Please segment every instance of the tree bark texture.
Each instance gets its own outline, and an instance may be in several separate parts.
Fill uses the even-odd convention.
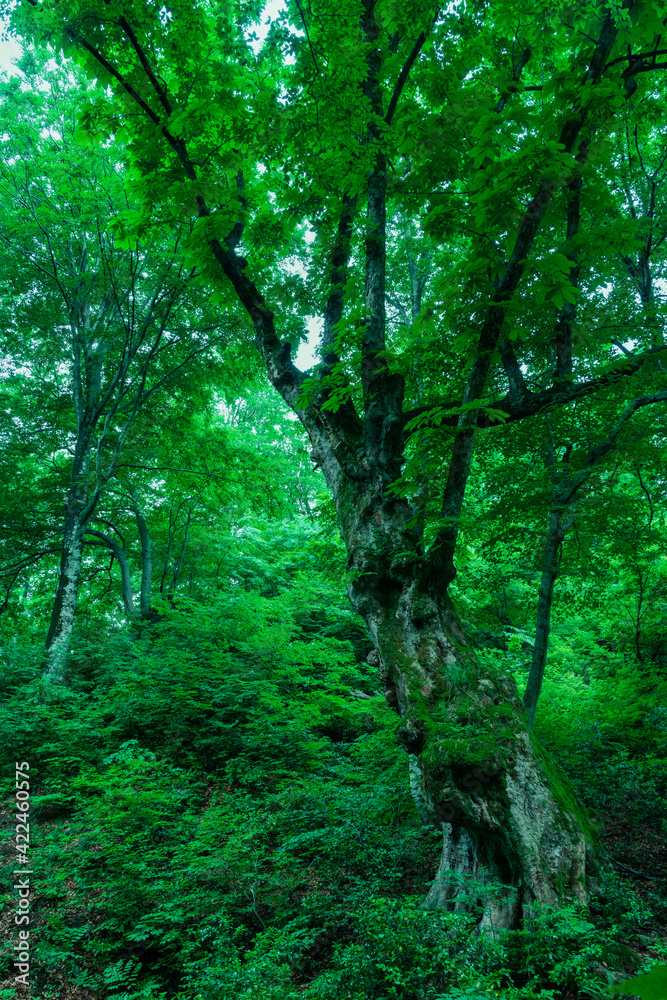
[[[425,902],[426,907],[462,905],[461,876],[474,876],[479,883],[500,881],[507,887],[498,901],[487,898],[481,929],[519,926],[526,906],[534,902],[552,905],[564,896],[585,902],[587,841],[585,813],[577,807],[570,789],[534,746],[514,679],[482,669],[466,641],[449,598],[430,587],[420,572],[419,540],[410,526],[411,511],[407,502],[391,500],[373,484],[372,473],[363,488],[339,475],[332,484],[349,558],[349,596],[354,607],[365,619],[376,650],[387,700],[400,716],[398,739],[409,755],[411,788],[420,817],[443,830],[443,849],[438,875]]]
[[[63,543],[59,576],[46,643],[47,656],[43,680],[50,684],[60,685],[64,683],[66,662],[73,626],[81,572],[84,530],[75,514],[68,511],[63,536]]]
[[[47,653],[43,679],[48,684],[64,684],[66,660],[72,632],[82,565],[84,534],[97,502],[95,497],[93,504],[89,501],[87,484],[92,443],[91,438],[80,426],[75,447],[72,472],[65,511],[60,569],[45,646]]]

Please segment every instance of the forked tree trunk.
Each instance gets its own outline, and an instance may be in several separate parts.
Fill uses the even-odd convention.
[[[587,836],[585,811],[578,808],[567,785],[532,742],[523,706],[512,677],[481,667],[465,638],[450,600],[424,583],[419,541],[410,525],[412,514],[407,502],[386,499],[369,483],[365,492],[338,476],[334,484],[343,536],[349,553],[349,599],[367,623],[376,650],[387,701],[401,715],[397,737],[409,755],[411,784],[416,806],[422,818],[443,830],[443,849],[437,877],[425,901],[426,908],[464,906],[461,876],[473,876],[481,883],[502,882],[506,887],[498,900],[486,896],[481,930],[518,927],[530,903],[554,905],[568,897],[586,903]]]

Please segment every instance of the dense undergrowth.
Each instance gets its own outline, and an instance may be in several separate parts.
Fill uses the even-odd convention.
[[[637,955],[656,928],[646,967],[664,955],[659,938],[667,921],[667,898],[656,888],[648,902],[639,900],[609,867],[595,882],[591,911],[536,912],[526,929],[482,940],[474,933],[476,888],[470,884],[471,914],[426,913],[418,906],[438,866],[438,834],[421,826],[410,797],[405,756],[394,740],[395,721],[364,658],[371,647],[337,587],[315,573],[283,573],[275,587],[261,573],[201,601],[185,600],[159,608],[163,618],[139,632],[82,614],[70,658],[71,689],[54,701],[44,700],[39,675],[40,648],[19,635],[5,646],[0,709],[3,797],[9,803],[15,759],[30,761],[33,793],[34,981],[39,997],[195,1000],[312,1000],[546,998],[607,995],[611,970],[630,972],[643,962]],[[667,830],[664,683],[591,643],[583,627],[557,637],[538,717],[537,737],[554,755],[595,817],[620,812]],[[507,629],[499,648],[480,647],[480,655],[525,677],[527,652],[518,630]],[[0,997],[14,996],[8,957]],[[11,879],[6,880],[5,902],[12,906]]]

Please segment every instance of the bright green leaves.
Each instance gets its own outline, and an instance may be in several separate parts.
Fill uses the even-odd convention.
[[[297,401],[297,407],[303,409],[315,403],[323,410],[335,413],[346,403],[353,398],[354,387],[350,383],[348,379],[347,365],[343,363],[338,363],[332,366],[330,373],[323,375],[319,370],[304,380],[301,393]]]
[[[547,299],[557,308],[562,308],[566,301],[574,304],[577,300],[577,289],[573,287],[569,280],[569,272],[575,266],[574,262],[568,259],[564,254],[555,252],[539,260],[531,261],[529,269],[537,277],[538,281],[534,291],[535,302],[539,305],[543,304]]]
[[[657,965],[649,973],[624,980],[610,988],[611,994],[627,993],[631,990],[633,995],[637,995],[643,1000],[663,1000],[667,993],[667,965]]]
[[[662,0],[635,0],[630,11],[624,9],[625,5],[614,2],[614,16],[619,27],[618,45],[620,51],[627,50],[627,45],[631,46],[633,50],[650,51],[654,44],[656,36],[660,37],[664,31],[665,16],[667,18],[667,4]]]
[[[120,213],[108,223],[107,230],[113,236],[115,243],[120,249],[136,251],[138,246],[138,242],[144,228],[145,218],[143,210],[140,208],[127,210]]]
[[[617,41],[601,84],[584,83],[602,23],[600,3],[512,0],[494,6],[453,4],[439,11],[429,2],[400,3],[390,0],[376,5],[377,36],[365,33],[360,0],[318,0],[281,9],[260,52],[247,44],[260,6],[178,0],[169,6],[93,1],[84,8],[77,2],[17,11],[16,17],[32,31],[61,28],[65,11],[72,43],[78,30],[118,72],[106,78],[88,50],[86,69],[113,88],[94,100],[81,117],[82,141],[126,143],[119,173],[131,202],[109,225],[119,249],[138,248],[153,224],[183,228],[177,252],[184,267],[194,268],[215,307],[232,307],[233,296],[211,251],[210,240],[224,241],[238,222],[246,224],[236,252],[277,319],[279,339],[295,345],[304,334],[306,317],[321,315],[330,290],[332,253],[344,197],[357,196],[339,351],[342,365],[304,391],[304,397],[332,410],[357,397],[364,312],[365,194],[377,151],[388,157],[387,309],[390,347],[399,357],[409,405],[421,406],[433,399],[460,399],[496,289],[513,262],[517,235],[540,219],[528,248],[522,243],[515,294],[503,304],[502,336],[512,344],[529,386],[545,383],[556,323],[572,319],[573,352],[593,367],[606,361],[607,325],[632,326],[638,310],[626,260],[660,239],[661,191],[655,196],[653,220],[646,218],[651,202],[648,180],[659,163],[665,112],[659,98],[626,101],[622,78],[626,42]],[[390,128],[381,121],[416,39],[423,30],[429,35],[406,80]],[[507,392],[507,375],[495,353],[484,400],[501,398]],[[640,2],[642,17],[618,18],[622,33],[650,33],[654,14]],[[568,239],[574,180],[582,179],[578,233]],[[376,66],[382,107],[370,105],[368,81],[370,65]],[[616,137],[635,136],[647,173],[642,181],[637,148],[619,151]],[[585,126],[571,145],[562,130],[583,118]],[[438,434],[427,446],[439,448],[448,433],[444,410]],[[608,305],[600,290],[623,286]],[[240,169],[247,207],[236,187]],[[628,221],[631,206],[642,219]]]
[[[487,158],[491,161],[496,159],[499,142],[496,134],[499,117],[493,114],[488,114],[483,116],[471,133],[472,138],[476,141],[476,145],[468,151],[468,156],[473,159],[473,168],[477,169],[484,164]]]

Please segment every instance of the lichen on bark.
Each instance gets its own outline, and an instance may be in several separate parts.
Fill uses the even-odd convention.
[[[424,903],[427,908],[443,906],[456,909],[466,904],[462,879],[472,878],[488,886],[480,929],[486,931],[520,926],[532,904],[557,905],[562,899],[586,903],[586,858],[597,847],[584,810],[577,806],[572,792],[529,733],[525,712],[513,677],[481,666],[465,639],[450,602],[424,590],[414,578],[393,579],[390,587],[379,585],[377,579],[359,577],[350,587],[353,601],[364,591],[358,606],[363,608],[375,646],[381,678],[392,697],[387,699],[400,715],[396,736],[409,756],[410,787],[421,820],[443,830],[443,846],[438,874]],[[500,883],[506,887],[498,894],[491,887]]]

